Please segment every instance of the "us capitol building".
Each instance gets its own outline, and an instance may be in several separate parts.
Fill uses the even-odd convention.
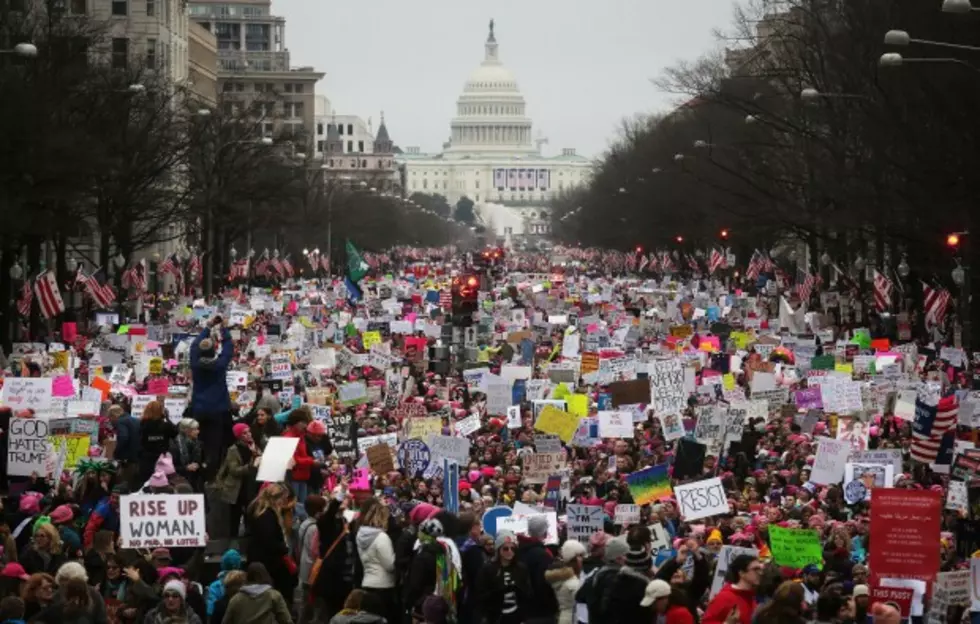
[[[526,114],[526,104],[513,74],[500,62],[499,49],[491,20],[483,62],[471,73],[457,102],[456,116],[452,119],[450,139],[439,154],[422,154],[418,148],[409,147],[395,158],[404,170],[405,194],[421,193],[442,194],[452,206],[464,196],[475,202],[474,211],[480,221],[511,245],[546,237],[550,229],[548,202],[563,192],[586,182],[591,174],[592,162],[569,148],[562,149],[560,155],[545,157],[540,148],[548,140],[532,136],[532,120]]]

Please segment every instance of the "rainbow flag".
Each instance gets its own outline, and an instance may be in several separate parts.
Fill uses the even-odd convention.
[[[672,495],[672,490],[668,473],[668,467],[665,463],[657,466],[649,467],[626,476],[628,487],[635,503],[639,505],[649,504]]]

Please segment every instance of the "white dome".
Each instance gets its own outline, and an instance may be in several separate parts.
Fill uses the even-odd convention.
[[[464,90],[468,92],[475,91],[499,91],[503,90],[512,91],[518,91],[517,83],[513,73],[502,65],[498,63],[485,63],[471,73],[468,79]]]

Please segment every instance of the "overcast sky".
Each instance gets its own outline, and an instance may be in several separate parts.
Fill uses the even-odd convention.
[[[564,147],[575,147],[582,155],[595,156],[605,150],[622,117],[665,109],[678,101],[675,95],[659,93],[650,80],[679,59],[693,59],[719,45],[712,35],[713,28],[726,28],[731,21],[733,0],[428,0],[366,0],[347,2],[320,0],[273,0],[273,12],[286,18],[286,42],[293,65],[313,65],[326,74],[317,91],[329,97],[337,113],[373,117],[376,128],[383,109],[392,138],[400,147],[419,146],[425,151],[438,151],[449,134],[449,125],[467,76],[483,59],[489,19],[494,18],[502,63],[514,72],[533,121],[535,137],[540,131],[551,140],[544,152],[552,154]]]

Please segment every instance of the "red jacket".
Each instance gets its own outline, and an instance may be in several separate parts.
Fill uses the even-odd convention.
[[[308,454],[305,438],[305,433],[299,433],[293,428],[289,428],[283,433],[283,437],[292,438],[298,438],[299,442],[294,453],[294,465],[291,474],[291,479],[295,481],[308,481],[311,476],[311,470],[314,464],[314,458]]]
[[[695,624],[695,621],[690,611],[687,607],[679,605],[675,605],[670,607],[669,607],[665,614],[665,624]]]
[[[739,612],[739,620],[741,624],[751,624],[756,605],[755,590],[742,590],[736,589],[727,583],[714,599],[710,601],[702,619],[702,624],[724,624],[726,619],[733,609],[737,608]]]

